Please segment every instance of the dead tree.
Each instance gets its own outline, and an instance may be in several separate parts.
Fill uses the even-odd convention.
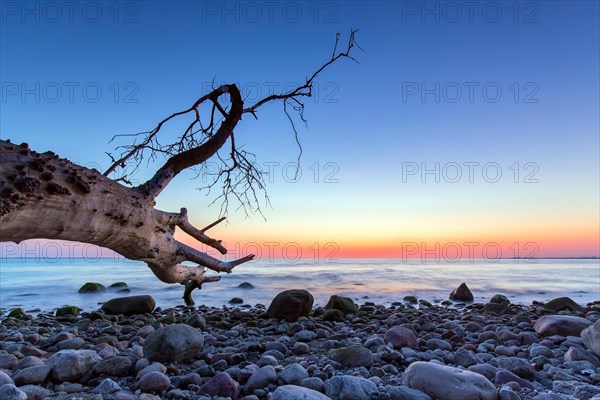
[[[39,153],[31,150],[25,142],[19,145],[0,140],[0,241],[18,242],[39,238],[86,242],[111,249],[129,259],[144,261],[160,280],[167,283],[186,283],[184,298],[188,304],[192,304],[191,291],[206,282],[218,281],[221,276],[207,276],[205,268],[218,272],[230,273],[234,267],[253,259],[253,254],[232,261],[222,261],[174,239],[177,227],[201,243],[226,254],[227,250],[220,241],[208,236],[206,231],[223,220],[223,217],[201,230],[189,223],[185,207],[176,213],[154,209],[156,198],[179,173],[194,166],[200,166],[214,156],[223,164],[208,188],[221,186],[222,212],[226,212],[230,197],[234,197],[244,209],[258,203],[257,191],[264,190],[263,173],[256,165],[252,154],[236,147],[234,130],[245,114],[257,117],[258,110],[268,103],[281,102],[297,139],[298,134],[290,110],[296,111],[303,122],[304,97],[311,96],[314,82],[321,72],[341,58],[353,59],[349,52],[356,46],[354,38],[356,31],[352,29],[345,51],[338,51],[339,34],[331,58],[306,79],[305,83],[285,93],[270,95],[249,106],[245,105],[236,84],[221,85],[198,99],[187,109],[173,114],[163,120],[151,131],[133,135],[133,144],[119,147],[119,156],[111,156],[112,164],[104,173],[78,165],[51,152]],[[147,160],[167,159],[149,180],[138,186],[132,186],[129,177]],[[185,129],[169,141],[163,137],[167,124],[190,117]],[[182,266],[183,261],[197,263],[196,267]],[[227,148],[225,157],[218,151]]]

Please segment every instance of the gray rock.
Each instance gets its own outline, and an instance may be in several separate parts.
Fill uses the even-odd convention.
[[[459,400],[498,400],[498,393],[494,385],[484,376],[474,372],[466,371],[451,367],[428,362],[414,362],[405,371],[403,378],[403,384],[408,387],[419,390],[427,394],[433,398]]]
[[[138,382],[138,388],[143,392],[159,392],[168,389],[170,385],[170,381],[168,377],[162,373],[157,371],[152,371],[142,376]]]
[[[568,351],[564,355],[564,361],[587,361],[591,363],[595,367],[600,367],[600,359],[591,352],[586,351],[575,347],[570,347]]]
[[[286,366],[282,372],[281,371],[280,377],[285,384],[292,385],[299,385],[302,380],[309,377],[309,375],[305,368],[301,365],[296,363]]]
[[[0,387],[0,399],[5,400],[27,400],[27,394],[12,384],[8,383]]]
[[[534,358],[539,356],[543,356],[550,359],[554,358],[554,354],[551,349],[545,346],[541,345],[532,345],[529,350],[529,354],[531,358]]]
[[[378,392],[377,386],[371,381],[361,377],[345,375],[337,375],[325,382],[325,393],[331,400],[362,400],[375,398]]]
[[[70,350],[62,350],[54,354],[48,360],[48,365],[52,366],[51,374],[53,379],[63,382],[70,382],[77,381],[86,373],[91,370],[95,364],[101,361],[101,359],[95,351],[89,350]]]
[[[522,358],[516,357],[499,357],[496,359],[496,363],[499,368],[503,368],[523,378],[535,378],[535,370],[531,364],[526,360]]]
[[[505,387],[500,388],[499,395],[499,400],[521,400],[520,396],[516,393],[509,387]]]
[[[18,360],[16,356],[12,354],[0,354],[0,369],[12,370],[13,368],[17,366],[18,362]]]
[[[39,365],[25,368],[19,371],[14,375],[14,380],[16,385],[21,386],[32,384],[39,384],[44,382],[50,373],[51,367],[47,365]]]
[[[99,393],[113,394],[114,393],[122,390],[122,388],[115,382],[109,378],[105,378],[93,391]]]
[[[150,372],[157,371],[163,373],[167,372],[167,368],[163,365],[160,363],[156,362],[146,366],[140,370],[138,372],[136,378],[139,379],[146,374]]]
[[[466,368],[471,367],[469,366],[477,365],[477,360],[472,351],[467,350],[461,347],[462,348],[458,348],[454,355],[453,359],[455,364],[462,366]]]
[[[510,382],[515,382],[519,384],[522,388],[535,389],[530,382],[505,369],[499,369],[496,374],[494,381],[495,384],[500,385],[506,384]]]
[[[448,351],[452,351],[452,345],[446,341],[441,339],[433,338],[432,339],[428,339],[425,343],[427,348],[431,350],[439,349]]]
[[[594,396],[600,394],[600,387],[598,386],[592,385],[585,383],[574,381],[554,381],[552,388],[554,392],[561,394],[571,395],[577,398],[582,400],[589,399]]]
[[[273,393],[271,400],[330,400],[330,398],[317,391],[304,387],[292,385],[285,385],[277,388]]]
[[[170,362],[180,362],[195,358],[201,353],[203,347],[204,339],[203,335],[196,329],[184,324],[173,324],[158,329],[147,337],[144,344],[144,355],[149,361]]]
[[[41,400],[51,396],[53,392],[43,387],[34,385],[25,385],[18,388],[27,394],[27,400]]]
[[[431,400],[431,397],[424,393],[418,390],[409,388],[404,386],[395,387],[391,388],[388,392],[391,400]]]
[[[104,359],[95,365],[92,371],[98,375],[117,376],[124,376],[128,373],[132,366],[132,362],[128,357],[122,356],[115,356]]]
[[[120,314],[127,315],[131,315],[149,313],[153,311],[155,307],[155,301],[150,295],[141,295],[139,296],[132,296],[113,298],[102,305],[101,310],[107,313],[116,315]]]
[[[551,336],[556,335],[567,336],[571,335],[575,336],[579,336],[583,330],[591,325],[591,322],[584,318],[564,315],[547,315],[538,319],[534,324],[534,328],[537,333],[542,336]]]
[[[600,356],[600,319],[595,322],[593,326],[584,329],[581,333],[581,338],[585,346],[592,352],[598,356]]]
[[[373,362],[373,355],[370,350],[361,345],[354,345],[330,350],[328,354],[329,358],[347,367],[370,367]]]
[[[5,384],[14,384],[14,380],[7,374],[4,371],[0,370],[0,386],[2,386]]]
[[[33,356],[27,356],[22,359],[19,362],[16,368],[17,369],[24,369],[30,367],[36,366],[45,365],[44,361],[41,359],[37,357]]]
[[[277,376],[275,370],[272,366],[268,365],[258,369],[251,375],[246,384],[244,388],[245,393],[249,394],[253,393],[257,389],[262,389],[268,386],[271,382],[275,381]]]
[[[316,377],[311,377],[303,379],[300,383],[300,387],[301,386],[320,392],[324,392],[324,383],[320,378]]]

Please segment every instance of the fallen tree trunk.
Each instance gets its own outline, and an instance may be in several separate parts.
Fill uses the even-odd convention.
[[[5,140],[0,141],[0,241],[20,242],[24,240],[41,238],[84,242],[108,248],[129,259],[143,261],[161,281],[169,283],[186,283],[184,298],[188,304],[194,304],[190,293],[205,282],[218,281],[220,276],[206,276],[206,268],[219,272],[230,273],[234,267],[253,259],[255,255],[248,255],[236,260],[225,262],[176,240],[173,235],[178,228],[200,242],[217,250],[224,255],[227,251],[221,242],[206,235],[207,230],[223,220],[222,218],[203,229],[196,228],[188,221],[187,210],[183,207],[178,213],[155,209],[155,199],[179,173],[186,169],[203,163],[218,153],[227,142],[231,144],[227,161],[217,154],[223,165],[211,187],[221,182],[225,203],[228,195],[234,195],[243,205],[256,199],[255,185],[264,190],[263,174],[254,164],[250,154],[235,147],[234,130],[244,114],[256,115],[258,109],[265,104],[280,100],[297,136],[297,131],[288,112],[288,106],[297,111],[302,119],[303,104],[302,97],[311,96],[314,80],[324,69],[340,58],[349,57],[349,51],[354,45],[354,32],[352,30],[346,51],[337,53],[338,35],[332,57],[301,85],[285,93],[271,95],[246,108],[236,84],[223,85],[197,99],[191,107],[166,118],[144,136],[140,142],[120,148],[125,149],[104,173],[78,165],[51,152],[39,153],[34,151],[25,143],[17,145]],[[133,162],[136,170],[149,152],[152,158],[165,155],[166,161],[148,181],[136,187],[125,186],[129,183],[126,172],[116,179],[108,178]],[[161,129],[172,120],[192,115],[192,121],[173,143],[163,144],[157,139]],[[197,267],[188,267],[181,264],[186,261],[197,263]],[[208,106],[208,113],[201,112],[200,106]]]

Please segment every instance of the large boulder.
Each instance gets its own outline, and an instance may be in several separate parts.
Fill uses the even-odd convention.
[[[63,382],[76,382],[85,374],[93,368],[95,364],[101,361],[101,357],[93,350],[78,350],[68,349],[66,350],[61,350],[51,356],[48,360],[48,365],[51,366],[51,375],[53,379]]]
[[[450,299],[456,301],[473,301],[473,296],[470,290],[467,286],[466,283],[461,283],[460,286],[452,291],[449,296]]]
[[[330,400],[330,398],[319,392],[311,389],[299,386],[291,385],[284,385],[277,388],[273,393],[271,400]]]
[[[540,318],[534,323],[534,328],[537,333],[542,336],[551,336],[555,335],[566,336],[579,336],[583,330],[591,325],[591,322],[584,318],[574,316],[560,315],[548,315]]]
[[[130,315],[149,313],[153,311],[156,304],[154,299],[148,295],[141,295],[137,296],[133,296],[114,298],[108,301],[102,305],[101,310],[108,314],[116,315],[121,314],[129,316]]]
[[[498,400],[498,392],[494,385],[485,377],[477,373],[429,362],[423,362],[419,361],[411,364],[405,371],[403,378],[403,384],[410,388],[422,391],[434,399],[455,400]]]
[[[204,342],[203,335],[196,329],[184,324],[173,324],[161,328],[149,334],[146,339],[143,348],[145,357],[150,361],[167,362],[179,362],[195,358],[201,353]]]
[[[418,345],[417,338],[414,332],[402,326],[398,325],[391,328],[385,333],[384,338],[385,342],[390,343],[395,349],[399,349],[405,347],[416,348]]]
[[[345,314],[349,314],[358,312],[358,307],[351,298],[337,295],[332,295],[329,300],[325,307],[326,310],[333,309],[341,311]]]
[[[330,350],[329,353],[329,358],[347,367],[370,367],[373,362],[373,355],[371,351],[362,345],[359,344]]]
[[[309,316],[311,310],[314,302],[313,296],[306,290],[287,290],[280,293],[273,299],[267,311],[268,318],[283,319],[289,322],[294,322],[301,316]]]
[[[551,300],[544,304],[543,308],[552,311],[556,312],[566,310],[577,312],[581,312],[585,309],[580,305],[568,297],[560,297]]]
[[[325,382],[325,393],[331,400],[357,400],[374,399],[378,394],[377,386],[371,381],[361,377],[346,375],[338,375],[333,377]]]
[[[600,320],[597,320],[594,325],[584,329],[581,333],[581,337],[584,344],[588,349],[598,356],[600,356]]]

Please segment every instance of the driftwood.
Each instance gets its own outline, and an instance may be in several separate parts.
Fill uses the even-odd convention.
[[[223,164],[209,188],[219,184],[223,187],[221,197],[226,207],[229,197],[234,196],[245,209],[257,200],[256,190],[264,189],[261,170],[256,167],[250,154],[235,147],[234,129],[246,113],[257,117],[258,108],[268,103],[281,101],[297,138],[297,132],[288,110],[293,108],[304,121],[302,97],[311,96],[314,80],[323,70],[340,58],[352,58],[349,53],[355,45],[354,36],[356,31],[352,31],[345,52],[337,52],[338,36],[331,59],[309,77],[304,84],[286,93],[266,97],[249,106],[245,105],[236,84],[223,85],[202,96],[188,109],[173,114],[162,121],[151,131],[133,135],[135,143],[122,147],[119,156],[111,156],[112,164],[104,173],[78,165],[51,152],[38,153],[30,149],[26,143],[14,144],[9,141],[0,140],[0,241],[20,242],[24,240],[39,238],[85,242],[108,248],[130,259],[144,261],[162,282],[186,284],[184,297],[187,304],[192,304],[191,291],[205,283],[219,280],[221,276],[207,276],[205,267],[217,272],[230,273],[235,266],[252,260],[255,256],[249,255],[236,260],[225,262],[174,239],[175,229],[180,229],[198,241],[217,250],[224,255],[227,251],[221,241],[207,236],[206,231],[225,219],[221,218],[200,230],[189,222],[185,207],[176,213],[155,209],[155,199],[180,172],[191,167],[201,165],[212,157],[217,157]],[[162,155],[167,160],[148,181],[136,187],[131,187],[128,175],[140,167],[143,160],[156,159]],[[173,141],[167,144],[159,142],[159,136],[171,120],[192,117],[186,130]],[[226,158],[217,153],[229,142],[230,146]],[[196,268],[182,265],[183,261],[197,263]]]

